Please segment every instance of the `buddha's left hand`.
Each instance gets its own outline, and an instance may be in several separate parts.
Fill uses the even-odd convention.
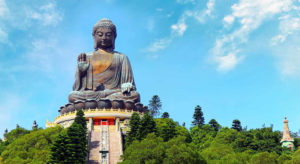
[[[124,95],[125,93],[125,95],[130,93],[133,88],[133,87],[132,83],[123,83],[121,86],[121,90]]]

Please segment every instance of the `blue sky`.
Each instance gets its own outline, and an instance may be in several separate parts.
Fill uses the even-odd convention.
[[[206,122],[213,118],[217,120],[221,125],[230,127],[233,119],[240,119],[242,125],[251,128],[260,128],[264,124],[268,126],[273,123],[276,130],[283,130],[283,117],[288,116],[290,129],[298,132],[300,121],[300,16],[300,1],[296,0],[180,0],[167,1],[155,0],[150,1],[116,0],[91,0],[87,1],[71,0],[60,1],[50,0],[41,1],[37,0],[26,1],[18,0],[0,0],[0,105],[0,135],[7,127],[10,131],[18,124],[26,128],[30,128],[34,119],[43,128],[47,118],[51,121],[58,115],[57,111],[60,106],[67,103],[67,97],[73,86],[77,55],[82,52],[88,52],[93,51],[92,27],[100,18],[110,18],[117,27],[116,51],[126,54],[130,59],[134,74],[137,88],[141,95],[142,103],[148,104],[150,98],[156,93],[160,96],[163,106],[163,111],[167,111],[174,120],[190,125],[195,106],[200,105],[203,110]]]

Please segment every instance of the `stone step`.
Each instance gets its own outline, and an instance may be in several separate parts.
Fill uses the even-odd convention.
[[[100,152],[99,154],[100,146],[100,131],[96,130],[91,132],[91,136],[89,150],[88,164],[95,164],[100,162]]]
[[[121,133],[118,131],[116,131],[116,127],[114,126],[109,126],[109,137],[110,141],[109,139],[110,147],[110,152],[109,154],[110,164],[117,164],[115,163],[122,161],[120,160],[121,150],[122,148],[120,143],[121,141],[120,135],[117,133]]]

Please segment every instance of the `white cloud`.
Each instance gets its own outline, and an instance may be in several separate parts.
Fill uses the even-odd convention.
[[[38,10],[28,9],[27,8],[26,15],[29,19],[31,19],[36,20],[41,23],[41,24],[45,26],[50,25],[55,25],[59,23],[62,19],[62,14],[56,9],[56,5],[53,3],[49,3],[45,5],[40,7],[39,8]]]
[[[172,32],[178,34],[176,35],[182,36],[186,30],[187,28],[187,26],[184,20],[183,19],[178,22],[178,23],[171,26]]]
[[[280,22],[279,27],[280,34],[277,35],[272,38],[271,43],[273,45],[277,45],[279,43],[283,43],[289,35],[291,35],[296,32],[300,30],[300,19],[297,17],[293,17],[289,15],[285,15],[285,16],[279,18]]]
[[[62,14],[57,8],[55,2],[51,0],[45,1],[44,5],[38,5],[41,3],[34,3],[30,4],[21,2],[12,4],[9,6],[6,5],[5,0],[0,0],[0,42],[10,45],[12,43],[8,39],[11,31],[16,29],[25,31],[30,29],[32,31],[32,27],[47,26],[54,26],[58,24],[63,18]],[[40,31],[40,30],[36,32],[38,33]]]
[[[7,13],[9,12],[9,9],[8,9],[6,4],[4,0],[0,0],[0,17],[2,17]]]
[[[0,43],[6,43],[8,40],[8,34],[1,29],[1,26],[0,29]]]
[[[289,49],[286,49],[285,53],[281,53],[275,54],[278,56],[276,56],[278,60],[278,66],[279,70],[282,75],[292,77],[290,76],[300,75],[300,66],[299,68],[300,62],[300,49],[289,47]]]
[[[208,16],[211,16],[215,4],[215,0],[208,0],[208,1],[204,10],[199,10],[198,8],[194,10],[187,10],[182,13],[178,20],[176,24],[172,24],[170,28],[171,28],[171,32],[169,36],[161,39],[159,39],[149,45],[147,49],[146,47],[146,52],[157,52],[157,51],[165,49],[172,41],[174,38],[178,37],[183,36],[188,27],[187,22],[186,24],[186,19],[191,18],[193,18],[197,20],[198,22],[203,23],[205,22],[205,18]],[[177,0],[177,3],[194,3],[194,0]],[[157,59],[157,53],[155,56],[156,56]]]
[[[209,0],[206,5],[207,7],[207,9],[205,11],[205,15],[206,15],[210,16],[214,8],[215,2],[215,0]]]
[[[172,40],[169,38],[161,38],[163,39],[159,39],[152,43],[146,50],[148,52],[157,52],[157,51],[165,49],[171,42]]]
[[[273,17],[278,14],[289,11],[293,8],[292,0],[241,0],[232,6],[232,14],[228,15],[223,18],[223,21],[227,23],[223,24],[225,28],[235,20],[239,22],[239,28],[235,29],[232,33],[226,34],[216,39],[216,43],[213,49],[212,54],[214,59],[217,64],[217,69],[222,68],[235,68],[233,67],[227,67],[223,64],[220,59],[231,59],[232,62],[227,62],[236,65],[242,60],[234,60],[237,59],[241,59],[240,54],[236,53],[237,49],[236,47],[241,47],[241,45],[247,42],[250,33],[255,30],[266,20]],[[233,56],[228,56],[228,54],[236,54]]]
[[[226,15],[223,19],[224,23],[229,25],[233,23],[235,19],[233,16],[229,15],[227,17]]]
[[[195,19],[200,23],[204,23],[207,17],[211,17],[212,15],[212,13],[214,9],[215,4],[215,0],[209,0],[206,4],[206,9],[204,10],[198,10],[198,9],[191,11],[192,10],[187,10],[183,13],[182,17],[184,18],[189,17],[191,17]]]
[[[177,3],[181,4],[194,3],[196,2],[193,0],[176,0]]]
[[[230,54],[222,56],[215,56],[215,59],[214,59],[218,64],[217,70],[221,72],[226,72],[235,68],[238,63],[242,61],[243,57],[237,57],[235,54],[231,53]]]

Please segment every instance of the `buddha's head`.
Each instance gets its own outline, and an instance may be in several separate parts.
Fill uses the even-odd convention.
[[[94,40],[94,46],[95,50],[98,50],[100,48],[106,50],[108,50],[113,51],[115,47],[115,40],[117,36],[116,27],[112,22],[111,20],[105,18],[100,20],[94,25],[93,29],[93,33],[92,33]]]

